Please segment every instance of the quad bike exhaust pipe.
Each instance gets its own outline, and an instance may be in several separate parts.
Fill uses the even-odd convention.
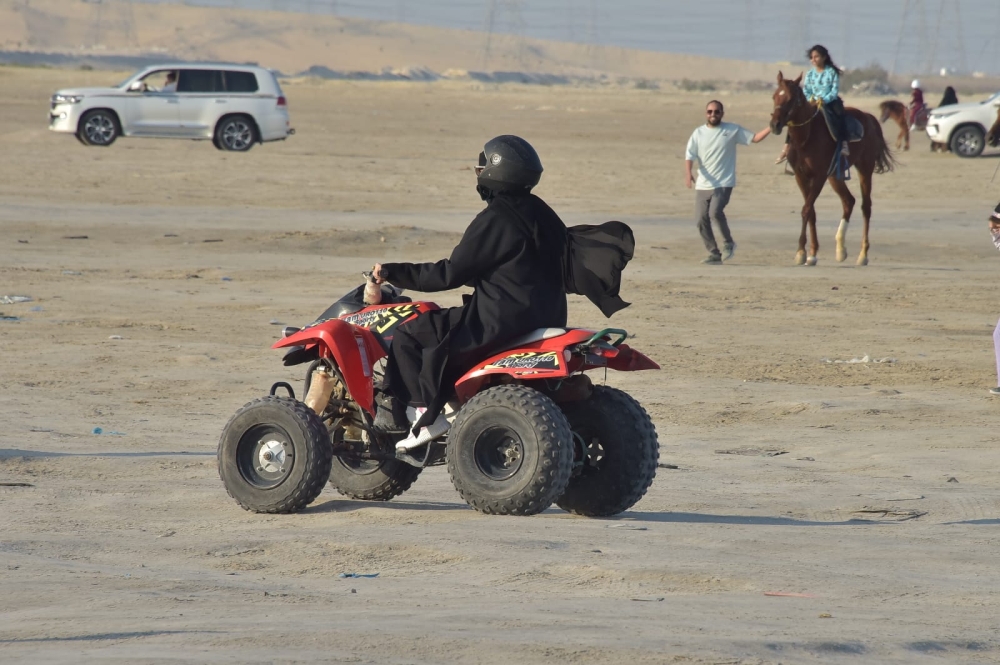
[[[336,383],[335,377],[328,367],[322,366],[316,368],[312,373],[308,392],[304,400],[305,404],[319,416],[322,416],[329,402]]]

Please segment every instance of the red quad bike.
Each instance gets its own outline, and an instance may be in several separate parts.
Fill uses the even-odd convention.
[[[439,307],[431,302],[413,302],[389,284],[368,289],[381,296],[381,304],[365,306],[363,285],[345,296],[304,329],[286,328],[274,348],[289,348],[283,361],[286,366],[308,363],[304,402],[297,400],[289,383],[275,382],[268,395],[241,407],[225,426],[218,449],[218,470],[228,492],[244,509],[261,513],[292,513],[312,503],[328,480],[341,494],[359,500],[386,501],[407,491],[424,467],[446,464],[455,488],[470,506],[486,514],[529,515],[542,512],[553,503],[570,512],[587,516],[610,516],[629,509],[642,497],[656,476],[659,444],[652,420],[636,400],[618,389],[592,383],[585,371],[609,368],[622,371],[660,369],[653,360],[624,344],[625,330],[541,329],[511,342],[507,349],[477,364],[456,382],[451,427],[445,436],[409,452],[395,450],[395,442],[406,435],[386,433],[373,427],[375,387],[395,328]],[[287,398],[276,394],[280,388],[288,392]]]

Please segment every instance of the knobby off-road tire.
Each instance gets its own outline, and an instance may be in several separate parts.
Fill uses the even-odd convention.
[[[586,458],[579,474],[571,478],[566,491],[556,502],[558,506],[572,513],[588,516],[610,516],[625,511],[639,501],[655,478],[659,453],[657,436],[651,419],[639,403],[627,393],[605,386],[595,386],[592,396],[584,401],[564,404],[563,408],[572,429],[584,441]]]
[[[318,497],[330,475],[332,460],[332,446],[325,426],[316,414],[303,403],[289,398],[270,396],[250,401],[235,413],[224,429],[218,448],[218,471],[229,495],[247,510],[259,513],[291,513],[302,509]]]
[[[346,456],[335,456],[333,460],[328,482],[341,494],[353,499],[372,501],[387,501],[408,490],[423,469],[395,460],[362,460]],[[331,432],[331,439],[336,443],[343,430]]]
[[[448,469],[455,489],[471,507],[486,514],[531,515],[544,511],[565,491],[573,465],[572,433],[565,415],[553,401],[538,391],[519,385],[505,385],[488,389],[476,395],[463,406],[448,435],[447,449]]]

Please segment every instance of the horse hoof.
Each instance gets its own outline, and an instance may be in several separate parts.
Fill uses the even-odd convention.
[[[804,252],[797,252],[795,258],[795,265],[804,265],[806,261],[805,254]]]
[[[846,251],[838,249],[836,254],[836,258],[838,262],[842,262],[846,260],[847,256],[848,256]]]
[[[809,256],[806,260],[805,265],[810,266],[815,266],[817,263],[817,257],[815,256]]]
[[[860,257],[857,261],[856,265],[860,266],[864,266],[868,265],[868,258],[866,257]]]

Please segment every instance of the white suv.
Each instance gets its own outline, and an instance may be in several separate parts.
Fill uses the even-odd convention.
[[[928,118],[926,131],[932,142],[947,145],[953,153],[961,157],[977,157],[982,153],[985,146],[985,136],[996,120],[1000,103],[1000,91],[981,102],[966,103],[944,106],[932,110]]]
[[[184,63],[151,67],[141,70],[116,87],[68,89],[61,90],[52,96],[49,120],[49,130],[74,134],[83,144],[95,146],[108,146],[121,136],[197,139],[210,139],[219,150],[247,151],[257,142],[282,140],[295,133],[290,124],[286,99],[273,72],[257,66]]]

